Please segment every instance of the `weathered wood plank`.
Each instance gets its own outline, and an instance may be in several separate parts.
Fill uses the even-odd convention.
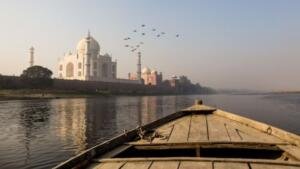
[[[280,142],[284,143],[284,141],[276,137],[260,131],[256,129],[246,125],[233,120],[228,119],[224,117],[217,115],[222,122],[225,123],[229,133],[230,137],[232,141],[259,141],[264,142],[262,141],[272,142],[276,142],[280,143]]]
[[[247,163],[240,163],[224,162],[214,162],[213,165],[214,165],[214,169],[249,169],[249,167]]]
[[[89,169],[118,169],[122,167],[125,163],[126,162],[109,162],[105,163],[94,163],[87,168]]]
[[[264,164],[256,164],[250,163],[251,169],[299,169],[300,167],[292,166],[284,165],[280,165]]]
[[[204,162],[188,161],[181,161],[179,168],[180,169],[212,169],[212,162]]]
[[[168,141],[169,143],[172,142],[187,142],[187,141],[189,130],[191,120],[191,116],[184,116],[186,117],[182,117],[182,121],[179,122],[174,124],[174,128],[170,136]]]
[[[157,137],[152,140],[152,143],[166,143],[168,140],[174,128],[174,124],[166,126],[165,126],[161,128],[159,128],[156,130],[157,134],[161,137],[157,138]]]
[[[216,114],[232,120],[237,121],[241,123],[245,124],[263,132],[266,133],[268,132],[274,136],[275,136],[281,139],[297,145],[299,146],[300,144],[300,136],[297,135],[283,130],[267,124],[256,121],[251,119],[234,114],[225,111],[219,110],[215,111],[214,114]]]
[[[207,129],[206,119],[206,115],[192,115],[189,137],[188,138],[188,142],[193,142],[206,141],[208,140]]]
[[[230,141],[236,141],[234,142],[242,141],[242,136],[239,134],[237,129],[230,124],[232,123],[229,123],[225,122],[224,125],[227,131]]]
[[[150,161],[147,161],[143,162],[128,162],[121,168],[124,169],[148,169],[150,166],[152,162]]]
[[[248,133],[252,133],[254,132],[250,130],[255,130],[235,121],[225,118],[221,116],[219,116],[219,119],[223,122],[228,134],[230,141],[257,141],[257,138],[253,136],[252,136]]]
[[[298,160],[300,161],[300,148],[296,146],[290,145],[278,145],[279,148],[285,151],[288,155],[292,157],[293,159]]]
[[[150,169],[177,169],[179,164],[179,162],[177,161],[154,161],[151,166]]]
[[[169,157],[165,158],[125,158],[127,159],[122,158],[102,159],[97,162],[125,162],[123,161],[132,162],[138,162],[157,161],[179,161],[198,162],[213,162],[218,163],[216,162],[223,163],[248,163],[275,165],[295,166],[298,166],[296,167],[300,168],[300,162],[292,161],[273,160],[257,159],[248,159],[232,158],[234,159],[228,158],[208,158],[190,157]]]
[[[168,142],[169,138],[170,138],[171,134],[173,131],[175,124],[181,123],[181,122],[185,120],[185,118],[181,117],[181,118],[174,120],[156,128],[155,131],[161,136],[158,138],[154,138],[152,141],[152,143],[164,143]]]
[[[226,130],[223,119],[222,120],[219,116],[213,115],[207,115],[208,130],[209,140],[212,141],[230,141],[230,139]]]

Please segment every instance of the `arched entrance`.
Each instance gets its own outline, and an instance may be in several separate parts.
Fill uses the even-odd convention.
[[[69,62],[66,67],[66,77],[73,77],[74,75],[74,67],[73,63]]]

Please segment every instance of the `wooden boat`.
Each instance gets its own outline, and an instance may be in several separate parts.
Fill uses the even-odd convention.
[[[196,101],[195,105],[191,107],[175,113],[148,124],[124,133],[112,139],[85,151],[82,153],[54,167],[55,169],[76,168],[103,169],[154,169],[158,168],[175,169],[189,169],[193,168],[210,169],[291,169],[300,168],[300,136],[285,131],[269,125],[214,108],[208,106],[202,105],[202,101]]]

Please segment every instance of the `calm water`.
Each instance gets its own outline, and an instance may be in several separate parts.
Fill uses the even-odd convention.
[[[108,139],[120,133],[125,129],[131,129],[139,125],[147,123],[193,104],[195,98],[199,98],[203,99],[205,104],[214,106],[261,121],[271,124],[295,133],[300,134],[300,94],[286,94],[284,95],[219,95],[197,96],[154,96],[132,97],[106,97],[87,99],[65,99],[22,101],[4,101],[0,102],[0,164],[1,168],[49,168],[90,147],[100,142]]]

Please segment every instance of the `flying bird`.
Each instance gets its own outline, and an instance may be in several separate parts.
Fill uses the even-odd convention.
[[[142,33],[143,37],[145,34],[146,33]]]
[[[156,29],[152,29],[152,31],[156,31]]]
[[[179,34],[176,34],[177,39],[179,36]]]
[[[145,27],[147,25],[143,24],[142,23],[141,27]]]
[[[133,32],[137,32],[137,30],[133,30]]]
[[[166,34],[164,33],[166,32],[161,32],[162,35]]]
[[[129,45],[125,45],[125,47],[129,47]]]
[[[160,37],[160,34],[158,34],[157,37]]]

